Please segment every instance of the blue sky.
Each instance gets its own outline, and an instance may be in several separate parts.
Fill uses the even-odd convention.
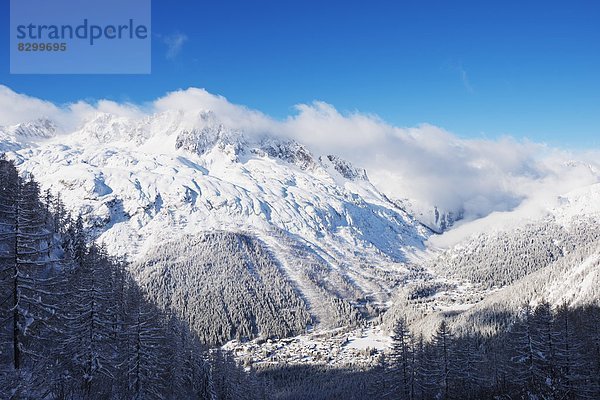
[[[0,51],[5,60],[0,67],[0,82],[16,91],[62,103],[83,99],[91,100],[105,98],[120,101],[145,102],[177,89],[195,86],[279,118],[294,114],[294,104],[323,100],[346,112],[358,111],[377,114],[386,121],[401,126],[411,126],[421,123],[435,124],[463,137],[497,137],[504,134],[575,148],[600,147],[600,5],[598,1],[373,1],[301,1],[155,1],[153,5],[153,62],[151,75],[104,76],[100,75],[59,76],[43,75],[10,75],[8,71],[8,28],[3,35]],[[1,26],[8,26],[8,1],[4,1],[0,13]]]

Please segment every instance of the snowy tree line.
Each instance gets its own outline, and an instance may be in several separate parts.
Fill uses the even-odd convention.
[[[390,353],[381,358],[379,378],[373,390],[381,399],[491,399],[495,398],[582,399],[600,399],[600,308],[594,305],[572,309],[565,305],[553,309],[548,302],[543,301],[535,307],[523,304],[518,314],[511,318],[512,323],[508,329],[489,336],[471,331],[460,335],[455,333],[443,319],[430,339],[419,335],[413,335],[403,319],[398,320],[393,333],[393,344]]]
[[[575,218],[567,228],[550,220],[542,223],[529,224],[514,230],[482,234],[445,252],[433,261],[431,265],[432,269],[441,275],[453,278],[464,279],[474,283],[481,284],[483,288],[501,287],[511,284],[517,280],[554,262],[580,246],[588,243],[597,241],[600,237],[599,221],[589,218]]]
[[[390,356],[382,362],[388,372],[381,381],[392,398],[400,392],[407,398],[528,398],[551,399],[600,399],[600,278],[600,244],[594,234],[589,235],[589,229],[581,229],[577,236],[584,239],[564,256],[488,296],[478,304],[463,312],[437,312],[417,307],[407,297],[404,306],[395,308],[385,316],[394,326],[394,346]],[[451,355],[443,372],[439,368],[447,363],[442,356],[447,350]],[[427,332],[435,332],[431,341],[427,340]],[[414,361],[420,359],[427,363],[425,367]]]
[[[444,400],[523,399],[600,399],[600,308],[593,306],[570,308],[565,305],[554,309],[545,301],[533,307],[524,303],[518,314],[509,316],[512,322],[510,328],[493,335],[483,335],[474,331],[459,335],[443,319],[430,337],[413,333],[401,318],[393,329],[391,349],[378,353],[377,362],[370,367],[358,367],[351,364],[342,369],[319,365],[281,365],[263,367],[256,376],[264,382],[273,398],[282,399],[356,399]]]
[[[400,318],[405,316],[409,324],[417,330],[432,331],[442,318],[446,319],[453,329],[459,334],[473,330],[486,335],[495,335],[510,328],[511,316],[518,312],[522,304],[537,304],[545,300],[556,306],[566,303],[572,306],[600,305],[600,241],[591,239],[588,243],[580,245],[556,261],[536,271],[493,293],[481,297],[475,305],[462,312],[451,312],[441,313],[423,306],[421,299],[400,301],[388,310],[384,317],[386,325],[390,327]],[[468,301],[477,300],[476,296]]]
[[[102,246],[88,242],[81,217],[71,218],[58,198],[47,192],[41,194],[38,184],[32,177],[21,177],[12,161],[0,157],[0,398],[8,399],[250,399],[263,397],[255,379],[238,368],[229,355],[217,350],[208,350],[184,322],[151,304],[126,270],[126,262],[109,256]]]

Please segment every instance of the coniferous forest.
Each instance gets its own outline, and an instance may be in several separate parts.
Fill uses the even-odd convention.
[[[204,321],[193,326],[178,314],[156,306],[147,294],[160,288],[141,289],[131,275],[126,260],[113,257],[100,245],[88,239],[81,216],[71,216],[57,195],[42,191],[33,176],[21,176],[12,161],[0,159],[0,399],[424,399],[600,399],[600,308],[591,305],[571,308],[566,305],[555,308],[545,301],[536,305],[522,304],[517,314],[501,310],[486,317],[491,322],[503,327],[493,334],[461,330],[459,334],[443,319],[431,337],[412,333],[405,319],[399,318],[393,329],[391,350],[377,354],[372,366],[338,368],[314,365],[276,365],[255,369],[239,366],[228,352],[209,346],[206,332],[222,332],[222,320]],[[253,311],[262,324],[268,324],[268,314],[255,307]],[[308,319],[298,299],[295,322]],[[266,305],[274,297],[265,289],[260,289]],[[277,332],[288,322],[282,319],[272,329]],[[292,291],[282,280],[281,287],[289,298]],[[275,274],[264,266],[261,274]],[[301,329],[293,326],[285,334]]]
[[[13,162],[1,159],[0,167],[0,399],[185,399],[256,398],[250,375],[239,370],[229,355],[203,346],[184,324],[172,316],[161,312],[147,300],[128,274],[125,261],[110,257],[100,245],[88,243],[80,216],[72,219],[58,198],[48,192],[40,193],[39,184],[31,177],[20,177]]]

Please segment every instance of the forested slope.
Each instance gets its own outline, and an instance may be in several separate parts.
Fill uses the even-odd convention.
[[[433,260],[430,266],[436,272],[446,277],[467,280],[487,288],[502,287],[545,267],[576,249],[600,238],[600,222],[594,217],[574,217],[567,225],[557,222],[552,218],[533,223],[529,223],[515,229],[481,234],[444,252]]]
[[[133,267],[133,272],[141,286],[145,288],[148,294],[162,309],[171,311],[187,322],[203,342],[211,344],[223,343],[233,338],[252,338],[258,335],[283,337],[303,332],[311,320],[304,303],[284,277],[259,242],[247,235],[223,232],[217,232],[184,237],[176,242],[169,242],[154,249]]]
[[[164,398],[193,399],[258,398],[259,389],[250,376],[237,368],[228,355],[216,350],[209,351],[175,315],[162,312],[147,300],[128,273],[124,262],[110,257],[102,247],[87,241],[81,218],[71,219],[58,199],[47,193],[40,195],[37,182],[30,177],[20,177],[13,163],[0,157],[0,399],[159,399]]]

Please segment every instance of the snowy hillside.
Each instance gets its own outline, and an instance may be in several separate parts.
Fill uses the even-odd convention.
[[[600,271],[598,244],[600,240],[600,192],[596,184],[564,194],[545,207],[539,205],[539,210],[516,226],[512,221],[501,227],[476,221],[471,224],[478,228],[466,226],[475,233],[446,249],[437,248],[431,244],[442,243],[444,235],[431,238],[427,255],[423,260],[423,277],[410,282],[398,291],[384,319],[386,326],[392,326],[399,318],[407,318],[416,330],[431,333],[442,319],[450,319],[458,330],[474,330],[494,334],[508,326],[514,317],[525,304],[535,305],[546,301],[554,308],[565,304],[572,308],[599,304]],[[505,215],[506,221],[520,217],[521,209]],[[481,225],[490,227],[487,231],[481,229]]]
[[[451,307],[442,308],[439,300],[453,291],[440,290],[428,304],[429,312],[423,312],[423,302],[404,302],[402,306],[392,309],[387,317],[389,322],[400,314],[413,316],[415,329],[431,333],[442,319],[447,319],[452,325],[454,331],[462,333],[475,331],[490,335],[494,335],[506,330],[526,305],[536,306],[547,302],[554,310],[564,306],[574,309],[581,307],[600,307],[600,243],[597,238],[578,247],[566,255],[523,277],[511,284],[496,290],[480,290],[479,296],[473,295],[477,292],[471,288],[468,299],[450,295]]]
[[[231,338],[251,338],[259,335],[285,337],[303,332],[311,320],[304,303],[288,282],[261,245],[251,238],[243,235],[222,232],[203,235],[199,234],[154,249],[132,268],[134,277],[161,309],[171,310],[197,333],[202,342],[214,345],[226,342]]]
[[[364,313],[370,314],[368,304],[382,307],[397,284],[411,273],[407,262],[416,250],[422,250],[431,231],[391,202],[370,183],[366,171],[334,155],[315,156],[305,146],[292,140],[263,135],[246,135],[240,131],[227,128],[210,112],[186,113],[170,111],[148,117],[126,118],[99,113],[74,132],[62,134],[48,121],[4,129],[1,150],[16,161],[22,173],[29,172],[60,196],[71,210],[82,213],[85,222],[110,252],[136,260],[158,248],[188,235],[217,231],[239,233],[261,240],[286,278],[307,304],[315,322],[335,327],[339,318],[322,306],[330,301],[344,301]]]

